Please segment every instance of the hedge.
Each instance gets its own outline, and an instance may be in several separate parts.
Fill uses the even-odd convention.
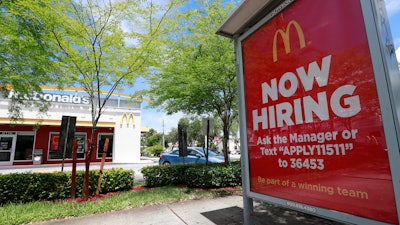
[[[173,185],[184,184],[185,182],[185,171],[193,165],[183,164],[180,164],[176,165],[170,165],[150,166],[144,167],[140,170],[142,174],[146,184],[145,185],[149,187],[153,187]]]
[[[167,165],[152,166],[144,167],[141,171],[145,180],[145,186],[152,187],[174,185],[186,185],[189,187],[212,188],[225,187],[231,187],[241,185],[241,168],[239,162],[232,162],[229,166],[219,163],[213,163],[208,165],[202,164],[189,164]]]
[[[0,205],[3,205],[7,203],[20,203],[41,200],[50,200],[61,199],[70,197],[71,185],[71,172],[66,172],[64,173],[58,172],[52,173],[19,173],[0,175]],[[128,190],[133,186],[133,178],[134,172],[131,170],[113,169],[103,171],[103,177],[100,190],[100,193]],[[99,170],[92,170],[89,174],[89,188],[91,195],[95,192],[97,185],[99,174]],[[76,176],[76,194],[77,196],[81,195],[84,173],[84,171],[77,171]]]
[[[188,187],[213,188],[230,187],[237,186],[241,184],[241,170],[239,164],[233,164],[230,166],[221,166],[205,167],[205,166],[198,168],[189,168],[185,173],[186,183]]]

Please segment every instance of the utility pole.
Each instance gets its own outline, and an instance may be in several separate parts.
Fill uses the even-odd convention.
[[[165,147],[164,144],[165,146],[164,133],[164,118],[162,121],[162,146],[163,152]]]

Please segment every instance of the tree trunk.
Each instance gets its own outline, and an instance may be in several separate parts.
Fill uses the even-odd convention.
[[[82,194],[83,199],[86,201],[88,200],[90,195],[89,184],[90,178],[89,180],[90,174],[90,166],[91,158],[94,147],[93,143],[94,141],[94,137],[96,129],[94,128],[92,128],[92,132],[91,137],[89,141],[89,147],[85,155],[86,156],[85,163],[85,172],[83,185]]]
[[[228,166],[230,164],[228,152],[229,134],[229,121],[223,120],[223,150],[225,162],[225,165]]]

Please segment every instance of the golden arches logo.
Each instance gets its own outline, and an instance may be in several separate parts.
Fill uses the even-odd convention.
[[[127,127],[129,127],[130,122],[132,122],[132,125],[136,125],[135,124],[134,114],[132,113],[131,113],[126,112],[122,113],[120,120],[120,126],[122,127],[124,120],[126,120]]]
[[[278,60],[277,53],[277,43],[278,35],[280,35],[283,41],[283,42],[285,49],[285,53],[287,54],[291,52],[290,39],[290,31],[292,26],[294,27],[297,33],[298,39],[299,37],[300,48],[304,48],[305,46],[305,40],[303,31],[301,27],[295,20],[291,20],[286,27],[286,30],[284,30],[280,29],[275,32],[273,43],[273,62],[275,62]]]

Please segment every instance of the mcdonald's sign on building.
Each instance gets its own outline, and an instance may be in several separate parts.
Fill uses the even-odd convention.
[[[122,126],[126,124],[126,127],[130,127],[128,126],[134,127],[135,123],[135,119],[134,114],[133,112],[124,112],[121,114],[120,121],[120,126]]]
[[[332,0],[326,1],[304,0],[257,1],[245,0],[218,30],[218,34],[234,39],[237,57],[239,91],[242,158],[244,164],[243,179],[245,224],[251,224],[252,199],[257,199],[278,204],[285,207],[347,223],[360,224],[399,224],[400,206],[400,119],[400,102],[394,98],[400,98],[400,75],[395,56],[384,0]]]
[[[86,91],[81,88],[71,87],[61,90],[53,86],[41,86],[44,92],[42,97],[49,103],[49,109],[45,115],[39,115],[30,107],[21,107],[21,113],[25,119],[18,122],[18,126],[14,126],[12,121],[7,115],[11,96],[4,96],[0,94],[0,140],[8,140],[0,143],[0,166],[6,166],[62,163],[71,164],[74,160],[72,156],[71,144],[66,143],[73,139],[77,139],[76,158],[78,164],[87,160],[85,152],[89,146],[89,142],[93,136],[94,153],[90,158],[90,162],[101,162],[106,139],[109,140],[105,162],[120,163],[136,163],[141,162],[140,154],[141,128],[141,102],[121,93],[113,93],[108,99],[101,116],[97,122],[96,129],[92,129],[93,125],[91,110]],[[100,101],[104,102],[106,97],[102,93]],[[39,123],[40,129],[36,128]]]

